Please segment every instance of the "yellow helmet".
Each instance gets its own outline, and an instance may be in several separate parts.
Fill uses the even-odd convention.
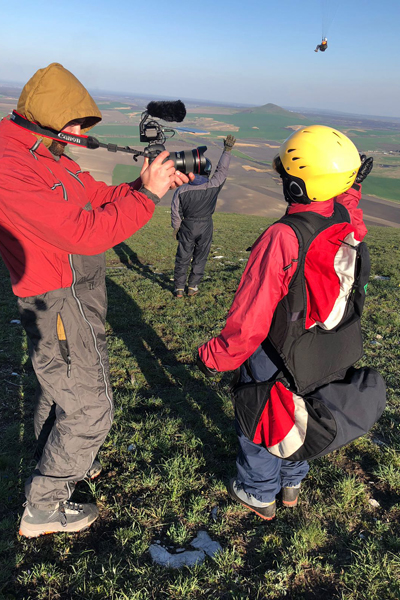
[[[341,132],[329,127],[321,125],[314,125],[303,127],[292,134],[282,145],[279,152],[280,161],[283,168],[277,169],[283,179],[285,197],[287,201],[292,202],[308,203],[312,201],[321,202],[332,198],[348,190],[354,182],[361,163],[359,152],[351,140]]]

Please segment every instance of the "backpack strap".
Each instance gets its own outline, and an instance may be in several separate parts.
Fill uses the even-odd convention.
[[[333,224],[344,222],[350,222],[350,216],[348,211],[344,206],[335,201],[333,214],[329,217],[324,217],[316,213],[310,212],[286,214],[279,220],[275,223],[282,223],[291,227],[295,233],[297,237],[299,245],[298,268],[295,275],[300,271],[299,267],[305,257],[305,253],[313,240],[319,233]]]

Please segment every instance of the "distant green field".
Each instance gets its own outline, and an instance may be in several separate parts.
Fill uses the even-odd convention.
[[[107,143],[116,144],[120,146],[133,146],[138,148],[136,149],[143,149],[143,144],[140,146],[138,137],[114,137],[102,136],[98,135],[94,137],[96,137],[103,143]]]
[[[132,166],[119,164],[114,167],[112,178],[112,185],[119,185],[120,183],[129,182],[136,180],[140,175],[141,168],[137,166],[133,165]]]
[[[242,152],[237,150],[233,150],[232,153],[233,155],[238,157],[243,158],[252,162],[254,162],[254,158]],[[257,160],[257,163],[261,163],[266,165],[267,166],[271,166],[271,161],[265,161]]]
[[[365,152],[375,150],[382,150],[385,146],[389,144],[400,148],[400,133],[371,130],[364,132],[357,132],[346,130],[348,135],[352,140],[360,151],[364,151]]]
[[[115,102],[105,102],[107,103],[103,103],[97,104],[97,105],[100,110],[109,110],[117,108],[124,107],[124,108],[120,110],[132,110],[132,109],[131,105],[126,105],[125,103]]]
[[[281,142],[285,140],[292,132],[290,126],[298,125],[305,126],[313,124],[313,121],[306,118],[301,118],[297,116],[289,117],[285,115],[249,113],[240,113],[229,115],[194,113],[189,118],[210,118],[220,122],[233,125],[240,128],[238,134],[242,138],[266,139]],[[400,147],[400,132],[395,132],[388,130],[372,130],[360,131],[356,129],[346,129],[347,133],[361,151],[367,151],[383,149],[388,144]],[[211,132],[211,136],[214,137],[229,132],[223,128],[220,130]]]
[[[288,126],[299,125],[309,125],[313,122],[305,118],[300,120],[299,117],[289,117],[272,114],[263,114],[239,113],[232,115],[206,114],[197,113],[189,115],[192,118],[212,118],[216,121],[234,125],[240,128],[239,131],[241,138],[246,138],[265,139],[279,141],[283,141],[292,133],[292,129],[287,129]],[[218,133],[219,136],[223,132],[229,132],[229,130],[221,129]]]
[[[378,197],[399,202],[400,202],[400,179],[388,178],[383,178],[370,175],[363,184],[363,193],[378,196]]]
[[[98,125],[91,130],[92,135],[97,136],[107,137],[112,136],[114,137],[119,136],[123,137],[127,136],[132,137],[138,137],[139,133],[138,126],[136,125],[118,125],[112,124],[110,125]]]

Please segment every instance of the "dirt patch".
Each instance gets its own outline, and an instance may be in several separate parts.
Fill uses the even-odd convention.
[[[353,128],[345,129],[344,128],[343,133],[347,135],[348,132],[357,131],[364,133],[368,130],[364,129],[352,127]]]
[[[272,171],[269,169],[261,169],[248,165],[242,165],[242,168],[247,171],[254,171],[260,173],[264,173]]]
[[[238,147],[261,147],[257,144],[255,144],[241,143],[236,142],[235,146]]]
[[[280,146],[278,145],[271,145],[267,143],[263,144],[267,147],[272,148],[280,148]]]
[[[239,131],[239,127],[235,126],[232,124],[217,121],[210,117],[201,117],[193,119],[194,120],[186,125],[190,124],[197,128],[202,129],[209,131],[216,131],[220,130],[229,131]]]
[[[305,126],[303,125],[289,125],[284,128],[289,129],[290,129],[294,131],[297,131],[303,127]]]

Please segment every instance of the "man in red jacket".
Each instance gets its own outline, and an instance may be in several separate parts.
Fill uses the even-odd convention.
[[[218,372],[240,369],[238,383],[272,382],[282,373],[287,373],[286,365],[271,343],[268,337],[278,305],[288,293],[289,285],[296,271],[299,257],[299,241],[292,227],[279,221],[267,229],[253,245],[249,259],[228,315],[226,325],[219,335],[199,348],[198,366],[209,377]],[[297,131],[283,144],[275,161],[275,167],[282,179],[284,196],[289,205],[287,215],[301,214],[307,224],[307,214],[320,215],[323,224],[334,214],[335,202],[343,205],[348,211],[348,228],[353,244],[361,241],[367,232],[358,204],[361,197],[361,182],[372,169],[372,158],[360,157],[353,143],[340,132],[324,126],[311,126]],[[229,482],[228,491],[231,497],[267,521],[275,517],[275,498],[282,489],[283,506],[296,506],[301,482],[308,472],[308,462],[284,460],[268,452],[265,447],[247,438],[236,421],[240,449],[237,459],[237,476]],[[333,270],[324,282],[313,281],[314,288],[308,287],[309,310],[306,315],[291,315],[292,320],[305,318],[307,327],[311,328],[317,325],[329,329],[344,309],[346,297],[342,294],[349,278],[340,261],[330,262],[321,249],[318,259],[323,271]],[[281,331],[288,331],[286,322],[281,324]],[[326,247],[332,247],[328,238]]]
[[[73,75],[59,64],[54,63],[35,73],[25,86],[18,101],[19,120],[3,119],[0,125],[0,252],[10,272],[13,291],[17,295],[21,321],[28,335],[32,363],[40,385],[40,392],[35,412],[35,434],[38,440],[37,466],[25,484],[27,502],[19,532],[27,538],[58,531],[78,531],[90,525],[99,515],[96,505],[79,505],[68,501],[76,483],[88,474],[113,421],[113,406],[105,333],[106,301],[104,252],[132,235],[152,217],[155,205],[169,189],[190,180],[176,172],[172,161],[163,162],[169,154],[162,152],[150,166],[145,164],[139,180],[112,187],[97,181],[64,153],[65,143],[46,137],[46,131],[65,132],[71,139],[87,131],[101,120],[101,113],[86,89]]]

